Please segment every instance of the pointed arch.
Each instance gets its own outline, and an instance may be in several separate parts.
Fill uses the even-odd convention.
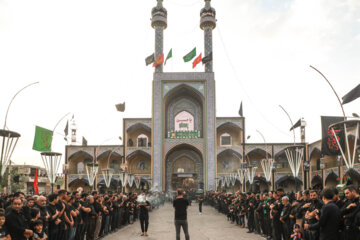
[[[79,151],[78,151],[74,153],[71,155],[70,156],[68,159],[68,160],[72,160],[74,158],[78,157],[82,155],[85,157],[83,158],[89,158],[87,159],[93,160],[93,156],[86,152],[82,150],[81,150]]]

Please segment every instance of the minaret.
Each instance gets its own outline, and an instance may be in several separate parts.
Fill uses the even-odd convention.
[[[161,54],[163,54],[163,35],[164,29],[168,28],[167,27],[167,11],[163,6],[162,2],[164,1],[162,0],[157,0],[157,6],[152,9],[152,14],[151,25],[155,30],[155,59]],[[163,64],[159,65],[155,68],[155,72],[163,72]]]
[[[77,125],[76,125],[74,117],[71,120],[71,145],[77,144],[76,143],[76,137]]]
[[[205,0],[205,7],[201,10],[200,15],[201,19],[200,24],[200,28],[205,31],[204,32],[204,51],[205,53],[203,57],[208,56],[211,52],[212,54],[212,31],[216,26],[216,13],[215,9],[211,7],[211,0]],[[205,70],[205,72],[213,72],[213,61],[206,63]]]

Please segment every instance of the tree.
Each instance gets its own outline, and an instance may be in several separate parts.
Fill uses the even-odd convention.
[[[12,168],[11,166],[10,174],[11,192],[16,192],[22,190],[23,190],[24,186],[25,178],[18,173],[18,169],[16,168]],[[9,168],[9,167],[5,170],[4,176],[1,177],[0,184],[1,189],[4,189],[6,186],[7,190],[8,188]]]

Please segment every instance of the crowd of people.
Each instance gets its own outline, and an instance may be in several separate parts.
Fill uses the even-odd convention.
[[[90,194],[76,191],[71,193],[65,190],[60,190],[55,193],[49,195],[27,196],[22,192],[18,192],[11,195],[2,196],[0,203],[0,240],[4,239],[9,240],[23,240],[27,239],[38,240],[96,240],[129,224],[133,224],[140,216],[142,230],[142,235],[146,235],[148,224],[147,217],[148,219],[147,211],[157,208],[166,201],[164,193],[142,193],[143,199],[141,203],[138,203],[138,194],[134,193],[125,194],[121,193],[115,193],[99,194],[96,190]]]
[[[229,222],[236,224],[241,228],[248,228],[248,233],[253,233],[258,234],[267,239],[280,240],[342,240],[355,240],[360,239],[360,213],[359,190],[352,185],[348,185],[340,193],[339,190],[327,188],[321,191],[313,190],[300,191],[296,193],[285,193],[283,189],[278,189],[275,191],[265,192],[261,194],[235,192],[237,193],[211,192],[206,192],[205,197],[205,203],[214,207],[221,213],[225,214]]]

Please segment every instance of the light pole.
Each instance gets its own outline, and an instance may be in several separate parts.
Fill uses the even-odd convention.
[[[51,185],[51,190],[53,194],[53,187],[56,180],[57,172],[59,168],[61,162],[61,158],[62,154],[61,153],[51,152],[42,152],[41,155],[42,160],[44,165]]]
[[[89,183],[89,185],[92,191],[93,190],[95,189],[94,184],[95,179],[98,172],[98,167],[100,166],[96,163],[95,162],[91,163],[88,163],[86,167],[86,171]]]
[[[19,133],[3,129],[4,130],[0,130],[1,145],[1,149],[0,170],[0,183],[2,180],[2,178],[5,173],[6,170],[10,163],[12,154],[13,154],[14,150],[21,135]]]
[[[124,168],[124,171],[120,173],[120,178],[122,186],[122,192],[125,193],[125,189],[127,181],[128,175],[128,174]]]
[[[240,168],[236,171],[238,171],[239,180],[242,186],[244,192],[245,192],[246,176],[246,171],[247,171],[246,167],[246,163],[241,163]]]
[[[304,161],[303,168],[304,166],[304,190],[308,189],[308,179],[307,175],[308,175],[310,169],[310,165],[309,161]]]
[[[0,183],[1,183],[3,175],[11,162],[11,157],[14,151],[18,141],[21,135],[18,133],[13,131],[7,130],[7,119],[10,108],[12,103],[18,94],[24,90],[25,89],[31,86],[39,83],[40,82],[35,82],[28,85],[27,85],[21,89],[14,95],[9,104],[7,110],[5,117],[4,126],[2,130],[0,130],[1,145],[0,170]]]
[[[321,184],[324,189],[324,181],[325,183],[324,176],[324,171],[323,171],[325,167],[325,160],[322,156],[322,158],[320,158],[320,167],[322,175],[322,182]]]
[[[250,184],[250,188],[252,191],[252,186],[254,179],[257,167],[255,166],[249,165],[247,173],[247,177]]]
[[[340,151],[343,159],[348,169],[353,168],[354,168],[356,154],[357,144],[359,137],[360,120],[347,120],[349,121],[344,121],[333,124],[332,124],[328,127],[330,128],[333,134]],[[354,131],[355,129],[355,137],[354,141],[353,154],[351,155],[348,136],[350,135],[352,131]],[[344,132],[345,138],[345,145],[346,149],[343,149],[343,148],[340,143],[338,138],[340,138],[337,134],[342,132]],[[348,154],[345,154],[345,150],[346,152]]]
[[[274,162],[272,170],[272,183],[273,181],[272,186],[272,187],[274,191],[276,186],[275,185],[275,176],[276,168],[277,166],[275,165],[277,165],[276,162]]]
[[[302,146],[297,146],[293,145],[295,146],[290,147],[285,150],[286,158],[287,156],[288,161],[292,174],[294,178],[295,184],[295,191],[297,191],[297,176],[298,176],[301,165],[303,159],[304,149]]]
[[[337,161],[338,171],[339,185],[341,183],[341,179],[340,175],[342,162],[341,155],[338,155],[337,157]]]

